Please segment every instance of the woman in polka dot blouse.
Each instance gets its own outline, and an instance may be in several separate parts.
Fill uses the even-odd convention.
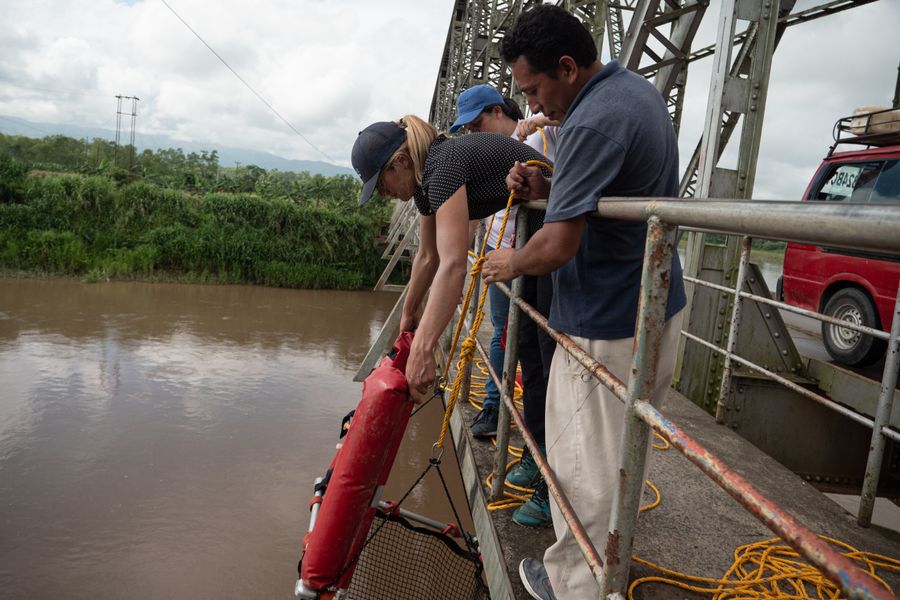
[[[460,297],[468,268],[469,221],[486,217],[505,207],[508,196],[505,178],[516,161],[546,160],[540,152],[505,135],[493,133],[477,133],[451,138],[416,116],[407,115],[398,121],[374,123],[360,133],[352,151],[353,166],[364,182],[360,203],[366,203],[374,191],[406,201],[412,198],[420,214],[419,249],[414,259],[400,326],[401,330],[417,330],[405,372],[412,396],[418,402],[428,396],[434,383],[436,370],[434,351],[438,338],[450,320]],[[429,299],[420,320],[419,308],[429,288]]]

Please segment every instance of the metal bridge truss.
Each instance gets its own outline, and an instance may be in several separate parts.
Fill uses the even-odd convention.
[[[773,54],[787,27],[868,3],[872,0],[837,0],[792,14],[796,1],[764,2],[757,0],[730,0],[722,5],[716,44],[712,52],[713,70],[703,134],[686,166],[679,192],[682,197],[723,198],[747,199],[752,198]],[[680,343],[675,381],[677,389],[711,412],[726,401],[718,393],[729,376],[726,361],[721,361],[711,349],[686,342],[683,338]],[[727,326],[735,307],[734,298],[720,295],[708,289],[694,289],[692,284],[688,286],[687,329],[694,334],[714,341],[723,349],[728,343]],[[708,247],[703,233],[689,233],[685,275],[694,279],[701,274],[725,285],[737,277],[742,241],[736,237],[728,238],[724,247]],[[776,371],[801,376],[800,358],[780,320],[774,318],[767,326],[775,327],[766,337],[769,344],[778,349],[785,359],[772,366]],[[719,165],[725,148],[739,124],[740,134],[736,169]],[[709,48],[705,48],[689,56],[689,60],[708,56]],[[820,474],[824,466],[814,472]]]
[[[650,78],[666,100],[677,131],[679,126],[689,63],[711,56],[714,62],[714,74],[703,134],[687,164],[678,192],[681,196],[750,198],[753,188],[773,52],[786,28],[871,2],[875,0],[833,0],[792,13],[796,0],[723,0],[719,34],[715,44],[692,51],[694,39],[710,0],[559,0],[559,4],[577,15],[590,30],[599,48],[606,42],[610,53],[629,68]],[[499,42],[521,12],[539,0],[455,0],[431,105],[430,122],[445,130],[455,117],[455,99],[461,91],[477,83],[488,83],[521,102],[510,73],[499,52]],[[718,272],[723,281],[735,278],[739,258],[739,240],[733,238],[724,250],[706,250],[702,234],[691,234],[685,274],[694,277],[704,269]],[[385,256],[390,261],[375,289],[383,289],[396,263],[408,260],[416,251],[416,213],[408,208],[396,214]],[[705,348],[694,348],[691,352],[707,353],[706,357],[688,357],[693,364],[712,364],[709,372],[691,374],[693,390],[679,389],[695,399],[706,398],[713,403],[725,369]],[[721,330],[734,301],[722,298],[709,307],[712,313],[691,315],[690,328],[710,326]],[[737,169],[724,168],[718,164],[728,141],[741,124]],[[720,333],[718,343],[727,343]]]

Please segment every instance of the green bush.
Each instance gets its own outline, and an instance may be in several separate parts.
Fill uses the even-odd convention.
[[[288,287],[353,289],[372,285],[383,267],[375,240],[383,233],[387,212],[382,209],[366,213],[328,205],[316,205],[284,197],[264,198],[255,194],[212,192],[198,196],[140,181],[120,186],[107,177],[64,174],[27,177],[20,187],[18,203],[0,203],[0,269],[73,275],[96,281],[112,278],[168,277],[206,281],[243,282]]]

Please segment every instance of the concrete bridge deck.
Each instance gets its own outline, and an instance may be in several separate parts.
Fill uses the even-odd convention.
[[[776,536],[759,522],[676,450],[651,451],[649,478],[660,490],[662,501],[660,506],[640,514],[635,541],[635,555],[654,563],[684,573],[714,578],[721,577],[732,563],[733,551],[740,546]],[[854,517],[833,501],[732,431],[715,423],[714,419],[677,392],[671,391],[662,409],[663,413],[813,531],[841,540],[859,549],[900,559],[900,537],[889,530],[865,529],[856,525]],[[488,493],[483,483],[491,469],[495,451],[491,443],[472,439],[466,427],[476,412],[468,403],[461,403],[452,420],[454,440],[469,501],[481,546],[492,596],[495,600],[530,598],[519,582],[517,567],[522,557],[541,557],[544,548],[553,541],[552,528],[538,530],[522,527],[511,521],[511,510],[487,512],[485,503]],[[658,585],[644,585],[636,590],[636,598],[689,598],[702,596],[687,591]],[[880,571],[895,590],[900,590],[900,574]],[[632,569],[632,578],[652,574],[649,569],[635,564]],[[513,444],[522,445],[514,431]],[[653,500],[645,491],[645,504]]]

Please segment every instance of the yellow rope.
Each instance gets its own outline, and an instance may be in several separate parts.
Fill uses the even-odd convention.
[[[529,500],[534,491],[532,488],[522,487],[512,484],[505,481],[504,498],[487,504],[488,511],[517,508]],[[660,505],[661,501],[661,495],[659,489],[649,480],[645,480],[645,484],[653,491],[655,498],[651,503],[640,508],[640,512],[648,511]],[[515,458],[506,465],[506,473],[520,462],[523,450],[510,445],[507,453]],[[654,431],[656,437],[666,443],[665,446],[653,444],[653,449],[666,450],[670,447],[664,438]],[[493,474],[489,474],[484,483],[489,492],[492,488]],[[492,439],[493,444],[496,445],[496,439]]]
[[[542,128],[538,127],[537,130],[539,132],[542,139],[543,149],[542,154],[547,157],[548,145],[548,141],[546,136]]]
[[[637,557],[631,557],[635,562],[658,572],[663,575],[642,577],[633,581],[628,590],[629,600],[633,600],[636,587],[648,584],[661,584],[712,596],[714,600],[733,598],[776,600],[776,599],[831,600],[841,597],[841,590],[814,567],[804,562],[793,548],[783,544],[778,537],[741,546],[735,550],[733,563],[721,579],[715,579],[689,575],[665,568]],[[841,541],[825,536],[818,536],[824,540],[841,549],[844,556],[854,561],[887,590],[893,594],[892,589],[877,572],[878,568],[900,573],[900,560],[859,550]]]
[[[483,307],[487,297],[488,285],[482,287],[470,333],[463,341],[460,347],[460,357],[457,367],[457,372],[447,402],[440,433],[436,445],[438,449],[443,448],[452,412],[457,402],[463,382],[466,367],[472,360],[475,354],[477,334],[484,317]],[[487,235],[482,242],[479,254],[472,267],[469,285],[463,302],[461,317],[456,326],[448,356],[453,356],[464,325],[465,317],[474,295],[475,287],[485,259],[485,251],[487,243]],[[502,239],[508,222],[510,210],[515,198],[515,190],[509,194],[498,238]],[[540,166],[552,172],[552,167],[548,164],[541,161],[532,160],[524,163],[529,166]],[[449,372],[451,361],[448,360],[441,378],[441,384],[445,383]],[[488,228],[494,223],[492,217]]]
[[[485,389],[488,378],[490,377],[487,365],[480,357],[474,360],[470,388],[469,404],[474,408],[480,411],[483,407],[483,402],[486,395]],[[513,396],[514,405],[520,410],[524,410],[522,386],[516,381],[514,385]],[[520,364],[517,368],[517,373],[521,373]]]

